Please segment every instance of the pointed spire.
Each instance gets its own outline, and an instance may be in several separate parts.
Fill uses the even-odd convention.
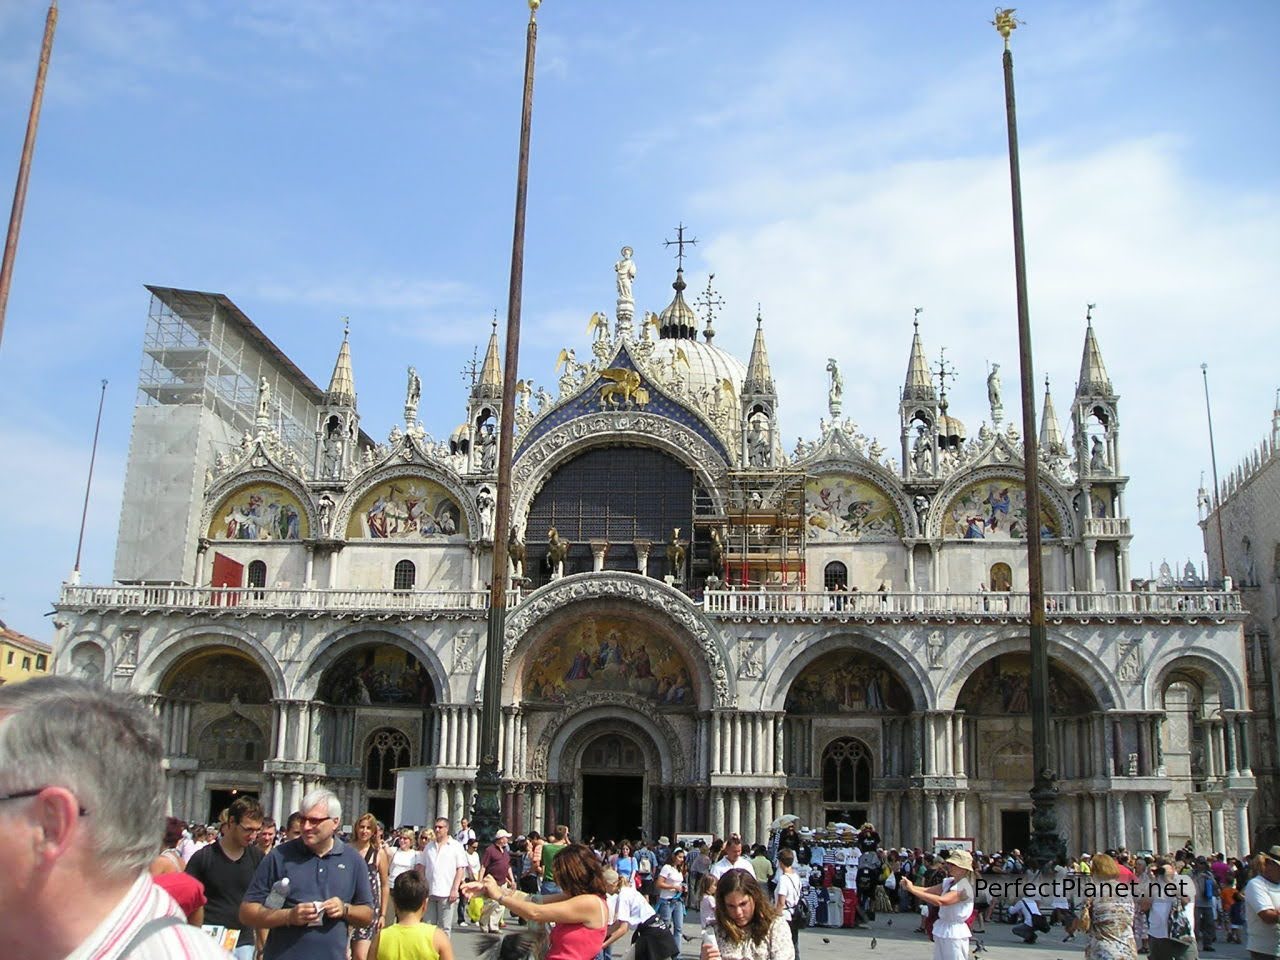
[[[336,405],[356,407],[356,396],[349,343],[349,319],[344,317],[344,331],[343,340],[333,370],[327,394],[327,402]]]
[[[932,401],[937,398],[919,332],[919,315],[923,309],[916,307],[913,321],[914,331],[902,400],[906,401],[917,400]]]
[[[496,398],[501,396],[502,386],[502,375],[497,336],[497,319],[495,310],[491,334],[479,378],[473,388],[473,397]]]
[[[1113,393],[1112,385],[1104,365],[1092,325],[1092,311],[1096,305],[1091,303],[1087,307],[1087,326],[1083,351],[1080,376],[1077,386],[1077,395],[1097,394],[1107,396]]]
[[[762,314],[758,303],[757,318],[757,326],[743,387],[743,394],[771,394],[775,392],[762,326]]]
[[[1064,457],[1068,454],[1064,436],[1053,404],[1048,375],[1045,379],[1045,394],[1039,440],[1040,448],[1043,455],[1047,457],[1051,456]]]

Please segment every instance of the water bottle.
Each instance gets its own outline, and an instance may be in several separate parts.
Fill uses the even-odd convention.
[[[716,934],[714,924],[709,924],[703,928],[702,935],[702,945],[710,947],[718,952],[719,948]]]
[[[264,903],[265,908],[271,910],[281,909],[289,892],[290,881],[288,877],[283,877],[274,884]]]

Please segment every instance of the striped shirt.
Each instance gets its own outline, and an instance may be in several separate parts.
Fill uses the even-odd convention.
[[[182,920],[182,924],[164,928],[147,938],[128,954],[128,960],[226,960],[229,956],[207,935],[198,928],[187,924],[185,915],[169,894],[153,883],[149,874],[145,873],[138,877],[122,900],[65,960],[125,960],[124,951],[134,934],[150,920],[170,915]]]

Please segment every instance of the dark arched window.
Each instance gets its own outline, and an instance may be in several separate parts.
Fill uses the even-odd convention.
[[[407,559],[399,561],[396,565],[394,572],[393,589],[399,591],[408,591],[413,589],[416,581],[416,569],[413,562]]]
[[[841,738],[829,744],[823,753],[822,774],[824,803],[870,803],[872,769],[869,751],[862,741],[852,738]]]
[[[254,560],[248,565],[247,572],[247,586],[251,588],[265,588],[266,584],[267,569],[264,561],[260,560]],[[262,594],[256,594],[257,599],[262,599]]]
[[[376,731],[371,737],[366,755],[365,772],[366,789],[380,791],[395,791],[395,769],[409,766],[411,762],[410,746],[407,737],[401,732],[392,728],[383,728]]]
[[[825,566],[823,577],[824,589],[829,591],[837,589],[845,589],[848,585],[848,576],[846,564],[839,561],[832,561]]]

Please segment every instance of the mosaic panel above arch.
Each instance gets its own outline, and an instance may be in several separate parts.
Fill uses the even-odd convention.
[[[805,488],[807,535],[810,541],[890,541],[900,539],[903,534],[903,523],[890,497],[878,486],[860,477],[843,474],[827,474],[808,479]]]
[[[590,617],[577,620],[549,634],[528,655],[523,675],[522,698],[525,702],[562,704],[589,695],[608,691],[633,695],[656,705],[674,707],[693,705],[698,701],[690,665],[683,654],[666,638],[631,620],[609,617]]]
[[[271,683],[263,669],[244,654],[226,647],[211,647],[184,658],[172,668],[160,685],[159,692],[166,696],[180,699],[210,703],[228,703],[234,699],[243,704],[269,704],[272,699]]]
[[[941,532],[943,537],[950,539],[1010,541],[1026,539],[1026,485],[1016,479],[999,477],[969,484],[951,499],[942,515]],[[1061,534],[1061,521],[1043,495],[1041,501],[1042,525],[1041,536],[1046,539],[1057,539]]]
[[[281,486],[267,483],[258,483],[239,488],[225,497],[213,512],[207,534],[210,540],[290,541],[303,539],[310,536],[306,510],[295,495]]]
[[[367,491],[351,512],[347,527],[347,539],[387,539],[425,541],[464,542],[466,538],[466,519],[458,503],[440,484],[423,477],[400,477],[380,484]]]
[[[966,680],[957,699],[956,707],[971,716],[990,715],[1027,714],[1030,709],[1030,654],[1018,652],[998,655],[979,666]],[[1048,693],[1051,713],[1064,716],[1082,714],[1100,709],[1097,698],[1080,679],[1051,660],[1049,664],[1049,682]]]
[[[318,689],[318,698],[330,704],[348,706],[389,705],[426,706],[434,702],[435,692],[429,671],[412,653],[397,645],[374,643],[360,646],[344,654],[325,670]]]
[[[884,661],[863,652],[845,649],[824,654],[808,665],[793,681],[787,695],[784,708],[787,713],[799,715],[830,714],[903,713],[911,711],[912,701],[906,688]]]

